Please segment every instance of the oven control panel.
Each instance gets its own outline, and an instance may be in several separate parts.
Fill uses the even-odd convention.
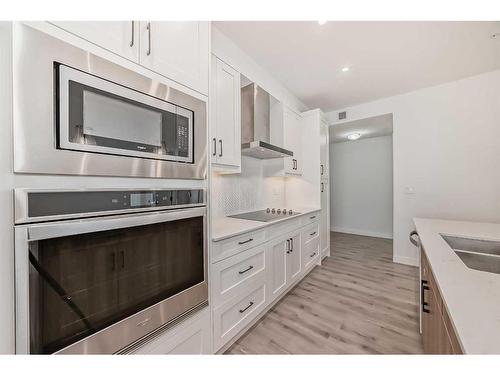
[[[74,215],[83,215],[88,216],[93,213],[112,212],[134,209],[161,208],[169,209],[186,206],[201,206],[205,204],[205,193],[203,189],[180,189],[176,190],[107,190],[97,191],[93,190],[63,191],[32,191],[27,193],[28,218],[41,218],[49,216]]]

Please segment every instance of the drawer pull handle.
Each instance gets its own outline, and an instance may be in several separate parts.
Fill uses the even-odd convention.
[[[315,214],[314,216],[311,216],[310,218],[311,220],[316,218]]]
[[[311,258],[315,256],[316,256],[316,252],[315,252],[311,254],[310,257]]]
[[[240,275],[245,273],[253,269],[254,268],[251,264],[247,269],[240,271],[239,272]]]
[[[240,309],[239,312],[242,313],[243,313],[248,309],[255,303],[251,301],[250,303],[249,301],[249,305],[243,309]]]
[[[317,232],[315,231],[311,233],[310,232],[310,236],[314,236]]]
[[[430,311],[428,308],[429,305],[428,302],[425,302],[425,291],[430,289],[428,285],[427,286],[428,282],[429,281],[423,280],[421,282],[422,306],[422,312],[426,313],[430,313]]]
[[[238,242],[239,245],[242,245],[250,242],[253,241],[253,238],[250,238],[250,239],[243,241]]]

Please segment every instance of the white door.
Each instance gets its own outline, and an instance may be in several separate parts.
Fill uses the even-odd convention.
[[[212,152],[212,162],[223,165],[235,167],[241,167],[241,107],[240,74],[228,65],[214,56],[212,60],[213,78],[213,94],[211,98],[213,111],[212,116],[212,138],[211,142]]]
[[[320,174],[322,180],[328,180],[329,176],[329,142],[328,127],[327,123],[322,120],[320,126]]]
[[[302,160],[301,156],[302,150],[302,136],[301,131],[300,116],[288,108],[285,108],[283,120],[284,122],[284,148],[292,151],[294,155],[291,157],[285,159],[285,173],[297,175],[301,175],[302,171]]]
[[[322,180],[320,184],[321,186],[321,205],[320,228],[320,243],[321,257],[330,256],[330,248],[329,209],[330,211],[329,202],[329,187],[328,180]]]
[[[293,235],[290,239],[289,245],[289,249],[287,255],[287,284],[291,284],[300,276],[301,272],[301,242],[300,233],[298,233]]]
[[[51,21],[51,23],[90,42],[95,44],[119,55],[135,62],[139,62],[139,22],[135,21]]]
[[[270,295],[269,301],[272,301],[276,298],[286,289],[287,283],[287,266],[289,246],[289,239],[281,238],[270,243],[269,250],[270,257],[268,264],[271,264],[269,275],[269,284]]]
[[[177,82],[208,96],[209,64],[209,22],[187,21],[154,21],[150,22],[140,21],[141,44],[140,55],[140,64]]]

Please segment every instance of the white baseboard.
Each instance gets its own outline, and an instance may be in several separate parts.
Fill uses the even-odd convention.
[[[393,235],[390,233],[384,233],[368,231],[354,229],[337,227],[332,226],[329,230],[336,232],[352,234],[366,236],[382,238],[388,239],[392,239]]]
[[[419,260],[415,258],[402,256],[394,255],[393,256],[393,262],[417,267],[419,266]]]

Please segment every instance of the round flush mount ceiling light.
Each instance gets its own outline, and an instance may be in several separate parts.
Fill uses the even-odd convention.
[[[323,25],[327,23],[327,21],[325,20],[319,20],[318,23],[319,25]]]
[[[350,68],[347,66],[344,67],[340,70],[345,73],[346,72],[348,72]]]
[[[355,133],[351,133],[347,135],[347,139],[352,141],[355,140],[359,139],[361,136],[361,134],[356,132]]]

